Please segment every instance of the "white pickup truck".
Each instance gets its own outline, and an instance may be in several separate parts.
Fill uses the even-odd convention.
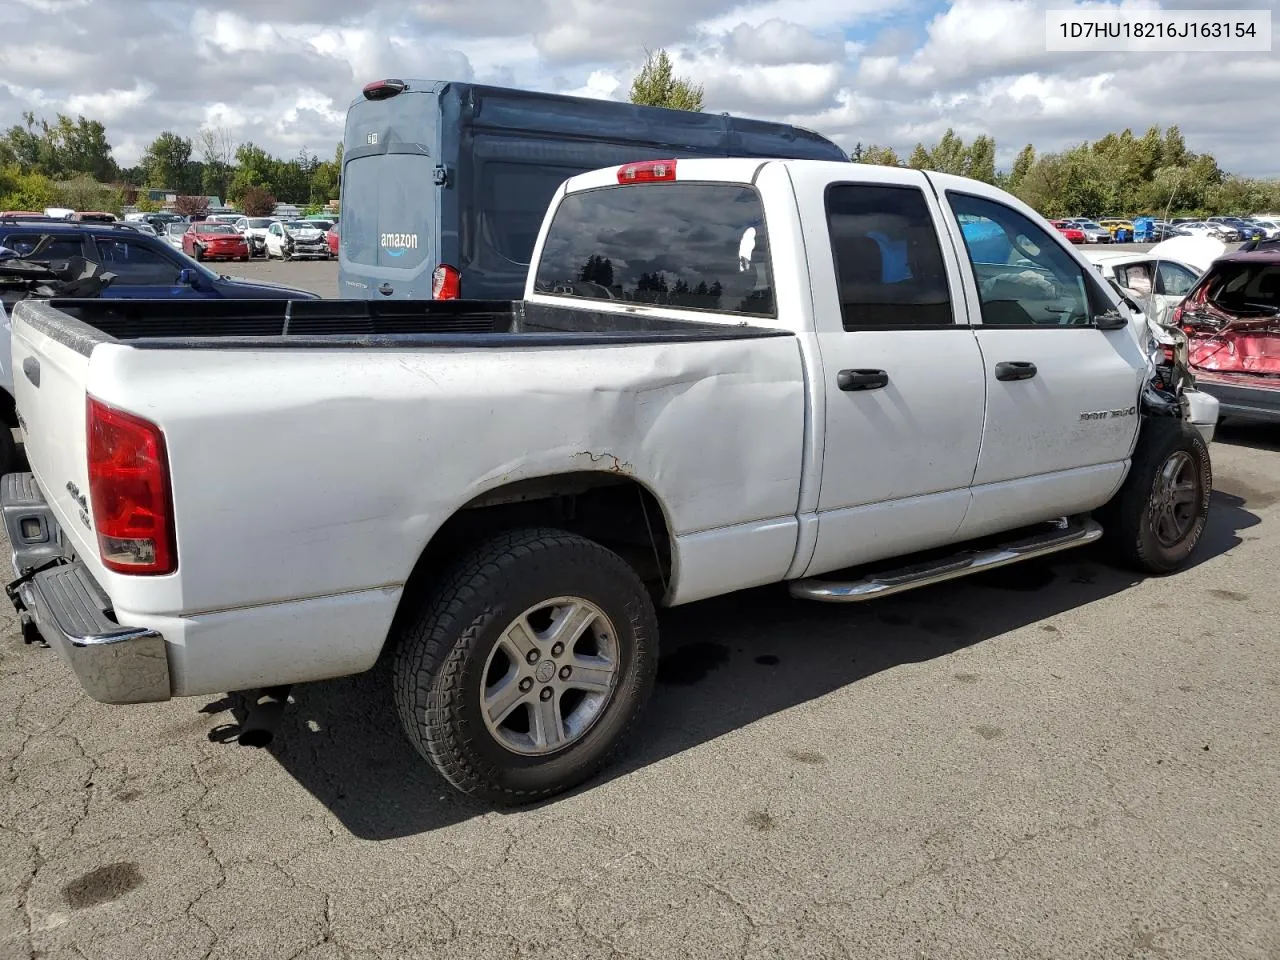
[[[247,302],[21,301],[12,317],[17,406],[32,472],[5,477],[3,507],[19,579],[9,590],[28,624],[66,657],[90,696],[112,704],[275,687],[366,671],[384,653],[393,658],[394,696],[408,738],[454,787],[501,802],[535,799],[579,783],[601,767],[636,721],[654,680],[659,643],[655,609],[785,580],[795,598],[851,603],[1106,539],[1115,560],[1155,574],[1178,570],[1196,546],[1208,514],[1212,472],[1205,438],[1194,426],[1182,359],[1034,212],[1000,190],[962,178],[848,163],[725,159],[639,163],[577,176],[563,184],[545,215],[523,301]]]

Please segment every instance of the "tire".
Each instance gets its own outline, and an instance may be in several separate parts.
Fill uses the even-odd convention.
[[[537,528],[512,531],[487,541],[461,560],[399,628],[393,670],[395,701],[406,736],[447,782],[463,793],[501,804],[528,802],[567,790],[590,778],[606,764],[629,733],[651,693],[657,666],[657,624],[653,605],[643,582],[619,556],[594,542],[560,530]],[[552,641],[556,620],[541,619],[554,600],[561,615],[570,608],[581,614],[582,636],[557,653]],[[545,743],[534,720],[553,703],[551,727],[567,738],[559,747]],[[504,721],[482,704],[486,691],[509,690],[509,713]],[[526,625],[522,643],[540,659],[533,664],[507,653],[519,647],[507,638],[518,622]],[[569,689],[592,673],[597,694]],[[579,673],[562,681],[570,662]]]
[[[202,247],[196,244],[193,248],[194,259],[198,262],[204,261],[204,252]]]
[[[1114,558],[1124,566],[1147,574],[1161,575],[1183,568],[1201,538],[1208,516],[1212,485],[1212,468],[1208,448],[1200,434],[1186,422],[1170,418],[1153,418],[1145,420],[1129,473],[1117,494],[1097,514]],[[1163,508],[1172,503],[1172,515]]]
[[[12,430],[6,423],[0,422],[0,476],[13,472],[17,465],[17,448],[13,437]]]

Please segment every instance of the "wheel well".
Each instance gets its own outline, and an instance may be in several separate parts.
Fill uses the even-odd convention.
[[[665,592],[671,573],[671,541],[666,517],[657,498],[641,483],[627,476],[588,471],[517,481],[485,492],[463,506],[436,532],[420,556],[404,588],[404,598],[420,598],[445,568],[475,544],[512,528],[546,526],[576,533],[611,549],[629,563],[659,601]],[[402,599],[401,610],[408,606]]]

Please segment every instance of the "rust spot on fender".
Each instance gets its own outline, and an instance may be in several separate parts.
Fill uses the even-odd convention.
[[[588,457],[593,466],[603,464],[608,472],[623,475],[634,475],[634,466],[629,462],[625,461],[611,453],[596,453],[589,451],[580,451],[575,453],[575,457]]]

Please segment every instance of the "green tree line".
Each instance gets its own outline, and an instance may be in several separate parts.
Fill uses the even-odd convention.
[[[251,142],[237,144],[225,128],[203,128],[194,141],[172,131],[163,131],[148,145],[137,165],[125,168],[118,166],[102,122],[58,114],[52,123],[27,111],[21,121],[0,134],[0,209],[40,210],[49,205],[116,212],[130,199],[144,209],[151,205],[144,192],[135,200],[140,188],[161,188],[181,196],[216,196],[237,204],[249,193],[260,206],[263,197],[303,205],[320,205],[337,198],[342,147],[339,143],[331,159],[323,159],[304,148],[295,157],[280,158]]]
[[[851,153],[852,161],[933,171],[972,177],[1009,191],[1047,217],[1172,216],[1242,215],[1280,210],[1280,181],[1235,176],[1223,170],[1211,154],[1190,152],[1178,126],[1152,127],[1139,137],[1129,128],[1059,152],[1039,153],[1031,143],[1021,149],[1009,170],[996,170],[994,139],[980,135],[967,144],[950,128],[933,147],[917,143],[904,162],[891,147],[858,144]]]

